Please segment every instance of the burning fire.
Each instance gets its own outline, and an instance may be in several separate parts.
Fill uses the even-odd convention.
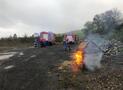
[[[83,61],[84,55],[83,56],[83,51],[76,51],[74,56],[75,60],[75,62],[77,65],[81,65]]]
[[[84,59],[84,48],[86,47],[86,43],[82,42],[82,44],[81,42],[79,46],[78,46],[76,51],[75,52],[74,54],[73,52],[72,58],[73,62],[72,60],[72,65],[71,66],[74,73],[80,72],[79,71],[82,67],[83,69],[84,61],[83,63]]]

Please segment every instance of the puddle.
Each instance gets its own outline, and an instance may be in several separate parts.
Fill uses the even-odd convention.
[[[8,69],[10,69],[16,66],[13,65],[9,65],[9,66],[3,68],[7,70]]]
[[[20,52],[19,55],[22,56],[25,54],[22,52]]]
[[[32,55],[31,58],[36,57],[36,55]]]
[[[9,59],[9,58],[14,56],[17,52],[9,52],[5,53],[0,53],[0,60],[4,60]]]

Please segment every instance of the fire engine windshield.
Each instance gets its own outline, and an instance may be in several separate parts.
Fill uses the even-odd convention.
[[[43,34],[43,39],[48,40],[48,34]]]

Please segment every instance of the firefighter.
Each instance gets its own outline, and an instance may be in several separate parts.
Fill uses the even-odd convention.
[[[63,46],[65,51],[67,51],[67,44],[65,40],[63,40]]]

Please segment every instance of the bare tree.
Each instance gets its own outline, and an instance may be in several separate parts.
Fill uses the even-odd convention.
[[[107,12],[97,15],[95,15],[93,19],[93,24],[97,27],[96,30],[99,34],[100,33],[105,34],[110,32],[111,31],[115,30],[115,29],[117,26],[117,24],[118,26],[121,20],[121,16],[122,16],[120,12],[121,11],[116,10],[118,9],[112,9],[114,10],[105,11]]]

